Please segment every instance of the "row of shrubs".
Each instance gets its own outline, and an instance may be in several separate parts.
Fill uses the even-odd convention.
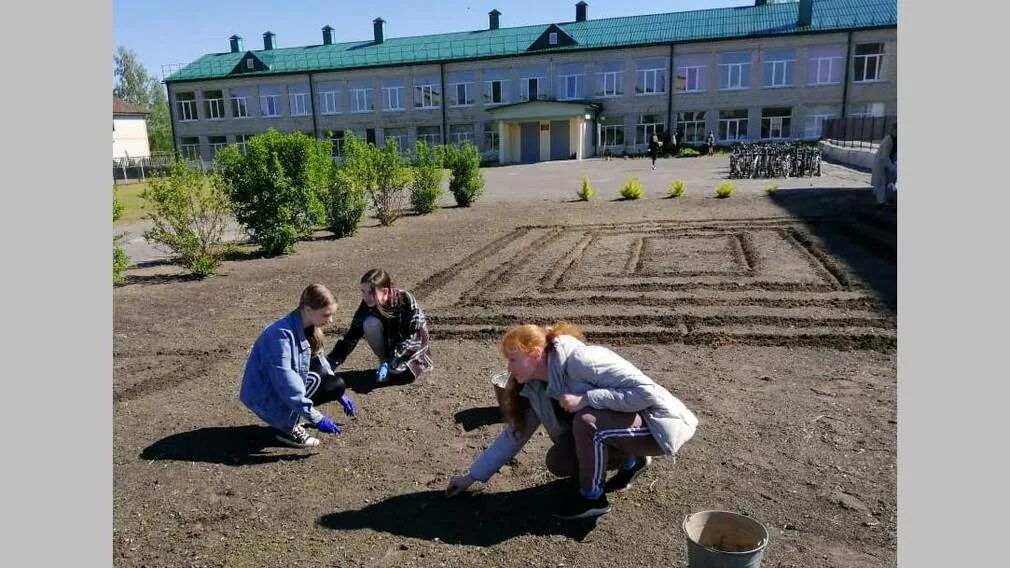
[[[636,177],[631,178],[620,190],[620,194],[624,199],[633,200],[641,198],[644,193],[642,186]],[[581,188],[576,192],[581,201],[589,201],[595,197],[596,192],[587,177],[582,177]],[[681,197],[686,193],[687,187],[683,180],[673,180],[666,195],[671,198]],[[715,196],[719,198],[727,198],[735,194],[735,187],[732,182],[726,181],[719,184],[715,189]],[[778,184],[772,184],[765,188],[768,195],[773,195],[778,189]]]
[[[229,217],[233,217],[266,255],[290,254],[295,243],[323,226],[339,238],[355,234],[370,204],[381,225],[391,225],[410,208],[418,214],[429,214],[439,207],[444,169],[449,169],[449,189],[459,207],[468,207],[483,193],[484,181],[480,171],[480,156],[474,144],[430,146],[418,141],[413,159],[404,157],[394,139],[379,148],[348,133],[343,142],[343,158],[339,164],[333,161],[331,141],[319,140],[299,132],[284,134],[272,129],[249,140],[245,154],[234,145],[217,152],[215,173],[206,174],[194,170],[181,160],[171,165],[166,175],[152,178],[142,196],[149,204],[152,228],[143,234],[146,240],[166,247],[176,255],[175,262],[201,278],[213,274],[229,250],[223,239]],[[128,261],[114,236],[113,282],[120,282]],[[114,201],[114,222],[121,212],[118,202]]]

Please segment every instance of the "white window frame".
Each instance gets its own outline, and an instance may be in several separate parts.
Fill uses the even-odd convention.
[[[484,104],[488,106],[506,104],[508,100],[506,88],[507,80],[505,79],[496,79],[484,81],[485,88],[484,93]],[[494,101],[494,83],[499,83],[499,101]]]
[[[834,114],[828,113],[808,114],[804,126],[804,137],[808,139],[813,138],[819,138],[823,128],[823,121],[836,118],[838,117]]]
[[[459,145],[466,141],[474,142],[474,125],[463,125],[465,126],[469,126],[469,129],[463,132],[452,132],[452,125],[450,125],[449,139],[451,144]]]
[[[743,71],[746,66],[749,70],[751,63],[731,63],[729,64],[719,64],[720,72],[720,83],[719,90],[741,90],[748,89],[750,85],[743,85]],[[727,78],[726,86],[722,85],[723,68],[726,68]]]
[[[636,124],[636,145],[646,145],[651,141],[651,136],[655,135],[660,137],[665,130],[665,121],[645,123],[641,122],[646,115],[639,115],[639,120]],[[642,139],[638,141],[639,132],[641,129]]]
[[[520,77],[520,101],[530,101],[529,90],[530,81],[536,80],[536,91],[537,97],[531,100],[540,100],[547,98],[547,94],[544,92],[543,87],[546,82],[546,77],[538,76],[532,76],[528,77]]]
[[[571,100],[583,98],[578,92],[584,91],[584,74],[567,74],[565,75],[558,75],[559,83],[560,83],[559,88],[561,96],[558,97],[558,100]],[[573,79],[575,84],[575,92],[571,93],[569,90],[569,79]]]
[[[247,153],[248,147],[248,139],[252,137],[252,135],[244,134],[238,134],[234,136],[236,140],[233,144],[239,147],[239,151],[244,155]]]
[[[549,45],[557,45],[558,43],[558,33],[556,32],[550,32],[549,34],[548,41]]]
[[[225,118],[224,99],[223,97],[205,98],[204,100],[206,104],[207,114],[206,120],[222,120]]]
[[[208,137],[208,141],[211,152],[212,155],[216,155],[218,151],[228,146],[227,137],[222,136],[227,141],[219,143],[210,143]]]
[[[705,128],[706,122],[705,118],[707,111],[680,111],[684,113],[691,112],[693,120],[678,120],[676,123],[676,130],[684,132],[684,140],[678,140],[678,143],[685,142],[694,142],[699,143],[704,141],[707,134]],[[702,118],[697,118],[700,113]],[[692,131],[696,135],[691,135]]]
[[[747,140],[747,133],[741,135],[741,123],[744,127],[743,130],[748,130],[749,116],[738,118],[718,118],[717,129],[719,139],[725,142],[743,140]],[[725,136],[721,131],[725,130]],[[723,128],[724,124],[726,129]]]
[[[434,102],[436,85],[432,83],[427,83],[423,84],[414,84],[415,94],[419,93],[420,97],[420,100],[415,100],[415,108],[422,109],[436,109],[440,106]]]
[[[291,116],[307,116],[311,113],[309,105],[309,93],[289,93],[289,108]]]
[[[608,71],[596,73],[603,79],[603,94],[598,97],[600,98],[608,98],[621,96],[622,86],[623,71]],[[612,89],[608,89],[608,79],[613,79]]]
[[[193,160],[202,159],[200,148],[199,138],[197,137],[198,142],[194,144],[184,144],[180,143],[180,154],[183,159]]]
[[[402,111],[406,110],[403,105],[402,96],[403,86],[392,86],[390,87],[382,87],[383,97],[384,111]],[[396,106],[392,105],[395,100]]]
[[[883,81],[882,74],[882,68],[884,53],[884,42],[868,42],[864,44],[857,44],[854,49],[858,49],[859,45],[870,45],[875,44],[881,46],[881,52],[873,54],[867,54],[853,55],[853,83],[871,83]],[[875,60],[875,72],[873,78],[867,78],[866,73],[870,59]],[[863,59],[863,78],[856,78],[856,72],[858,67],[857,64],[860,59]]]
[[[772,140],[789,138],[791,134],[785,126],[784,121],[789,118],[790,122],[790,130],[791,128],[791,116],[775,116],[771,117],[761,117],[761,129],[763,133],[767,125],[768,136],[761,139],[767,139]],[[777,136],[772,133],[779,131]]]
[[[273,118],[281,116],[279,105],[279,95],[275,94],[270,95],[260,95],[261,116],[265,118]],[[271,101],[274,113],[269,113],[266,111],[270,110],[270,103]]]
[[[449,107],[464,107],[473,106],[474,102],[467,102],[470,97],[470,93],[472,88],[473,82],[457,82],[455,83],[451,83],[451,87],[455,101]],[[462,104],[459,99],[459,88],[461,85],[464,89],[464,96]]]
[[[636,96],[646,96],[657,95],[666,93],[665,76],[665,68],[649,68],[647,69],[638,69],[636,72]],[[643,90],[640,94],[637,91],[640,84]],[[653,90],[649,91],[650,77]],[[660,81],[660,74],[662,73],[662,81]]]
[[[430,146],[441,145],[441,136],[439,132],[428,134],[422,134],[418,131],[416,135],[416,140],[423,141]]]
[[[483,134],[483,143],[484,145],[483,152],[498,152],[500,148],[500,133],[496,124],[491,130],[485,126]],[[488,143],[489,139],[492,140],[490,144]]]
[[[763,62],[764,67],[771,66],[771,83],[762,85],[764,88],[777,88],[790,87],[794,86],[794,82],[787,83],[788,72],[791,65],[793,73],[793,81],[795,81],[795,59],[778,59],[776,60],[768,60]]]
[[[810,58],[808,66],[808,71],[812,80],[807,82],[811,85],[832,85],[841,83],[841,79],[833,81],[832,79],[836,66],[842,66],[843,56],[828,56],[822,57]],[[821,80],[822,72],[826,66],[826,80]]]
[[[339,106],[339,90],[328,90],[319,92],[320,110],[320,115],[332,115],[340,113]]]
[[[676,68],[678,76],[682,74],[685,76],[685,84],[683,89],[676,92],[683,92],[687,93],[696,92],[705,92],[704,78],[707,66],[684,66]],[[692,72],[694,72],[693,82],[695,87],[691,89],[692,81]]]
[[[351,88],[349,89],[351,104],[351,113],[365,113],[373,111],[369,106],[369,94],[370,88]]]
[[[855,103],[850,106],[856,108],[862,107],[862,110],[858,111],[853,110],[848,116],[851,117],[884,117],[886,108],[883,102],[871,102],[869,103]],[[873,112],[876,107],[880,109],[879,114]]]
[[[248,96],[231,96],[232,104],[232,109],[233,119],[249,118],[248,105]]]
[[[624,124],[612,124],[601,126],[601,149],[612,147],[625,146],[624,133]],[[620,132],[622,141],[620,143],[616,142],[618,132]],[[608,143],[608,140],[613,140],[613,143]]]
[[[194,99],[185,99],[179,100],[178,97],[176,101],[179,112],[179,122],[187,122],[199,120],[199,117],[197,101],[194,95]]]
[[[407,143],[408,135],[405,128],[403,128],[405,134],[389,134],[384,130],[383,135],[383,139],[384,143],[390,140],[397,140],[399,150],[402,154],[408,150]]]

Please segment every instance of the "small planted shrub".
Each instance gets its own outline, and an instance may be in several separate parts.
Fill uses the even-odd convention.
[[[669,192],[669,197],[674,198],[681,197],[686,191],[686,184],[683,180],[677,179],[679,180],[674,180],[671,184]]]
[[[417,141],[415,148],[415,158],[413,164],[413,183],[411,189],[410,198],[411,206],[417,214],[430,214],[438,207],[438,203],[442,193],[441,185],[444,174],[442,166],[442,152],[436,147],[428,146],[424,141]]]
[[[450,171],[449,189],[459,207],[470,207],[483,192],[484,186],[484,180],[480,170],[480,155],[478,149],[468,141],[458,145],[448,145],[443,147],[444,155],[444,164]]]
[[[592,187],[589,181],[588,177],[583,177],[582,180],[581,189],[577,193],[578,197],[583,201],[588,201],[592,199],[595,195],[595,191]]]
[[[692,148],[688,147],[683,147],[680,151],[678,155],[679,157],[686,158],[693,157],[697,157],[701,155],[698,151]]]
[[[727,198],[734,194],[735,190],[734,183],[727,181],[721,183],[716,187],[715,192],[717,198]]]
[[[771,184],[765,189],[766,193],[770,196],[777,192],[778,188],[780,187],[776,184]]]
[[[126,252],[119,246],[126,234],[121,232],[113,235],[113,273],[112,278],[114,286],[124,283],[125,279],[124,274],[129,265],[130,259]],[[120,218],[124,209],[123,205],[116,197],[114,189],[113,200],[113,223]]]
[[[623,198],[630,200],[639,199],[643,193],[642,187],[638,180],[637,176],[631,178],[629,182],[623,187],[620,193]]]
[[[377,217],[382,225],[389,226],[404,213],[408,189],[412,181],[412,171],[407,161],[400,153],[396,141],[390,138],[380,150],[369,144],[369,149],[372,154],[375,165],[376,183],[371,195],[374,209]]]
[[[196,171],[184,162],[178,160],[169,167],[167,175],[151,178],[149,186],[141,195],[151,204],[149,218],[154,225],[143,234],[146,240],[163,246],[175,253],[174,262],[201,278],[213,275],[230,247],[223,239],[230,208],[225,181],[217,174],[206,174]]]

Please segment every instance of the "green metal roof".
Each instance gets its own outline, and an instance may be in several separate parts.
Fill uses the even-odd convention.
[[[897,0],[814,0],[811,26],[797,27],[798,2],[732,7],[561,23],[556,24],[577,41],[579,45],[540,50],[534,53],[554,53],[604,48],[777,35],[838,31],[897,26]],[[231,74],[246,52],[207,54],[166,78],[166,82],[346,69],[366,67],[446,62],[450,61],[522,55],[552,24],[385,39],[380,45],[370,41],[252,51],[270,70]]]

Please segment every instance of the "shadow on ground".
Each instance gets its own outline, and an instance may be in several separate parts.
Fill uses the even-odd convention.
[[[395,496],[358,510],[333,513],[320,517],[318,525],[335,530],[350,530],[369,529],[394,535],[431,541],[437,538],[443,543],[482,546],[495,545],[516,537],[526,535],[542,536],[561,535],[581,542],[596,526],[596,518],[565,521],[552,517],[551,512],[568,492],[574,490],[570,481],[557,480],[548,484],[532,488],[500,493],[468,493],[452,498],[446,498],[443,491],[429,491]]]
[[[481,427],[502,422],[501,412],[498,406],[490,406],[488,407],[478,407],[462,410],[458,412],[454,415],[455,423],[462,425],[464,430],[468,432]]]
[[[373,369],[341,371],[338,370],[335,374],[343,379],[346,386],[347,390],[362,394],[368,393],[376,389],[383,388],[407,385],[413,383],[415,379],[411,373],[407,372],[400,374],[389,374],[389,380],[385,383],[376,383],[376,369],[372,368]]]
[[[146,460],[169,460],[214,463],[239,466],[305,459],[311,455],[307,453],[274,453],[267,450],[273,448],[302,452],[284,445],[275,440],[273,429],[265,426],[248,425],[229,427],[209,427],[172,435],[158,441],[144,449],[139,458]]]
[[[897,311],[897,221],[896,208],[877,209],[872,191],[866,188],[818,188],[814,189],[781,189],[770,196],[774,203],[805,224],[807,231],[821,240],[827,252],[841,261],[892,311]],[[824,221],[810,218],[830,216],[832,220]]]

